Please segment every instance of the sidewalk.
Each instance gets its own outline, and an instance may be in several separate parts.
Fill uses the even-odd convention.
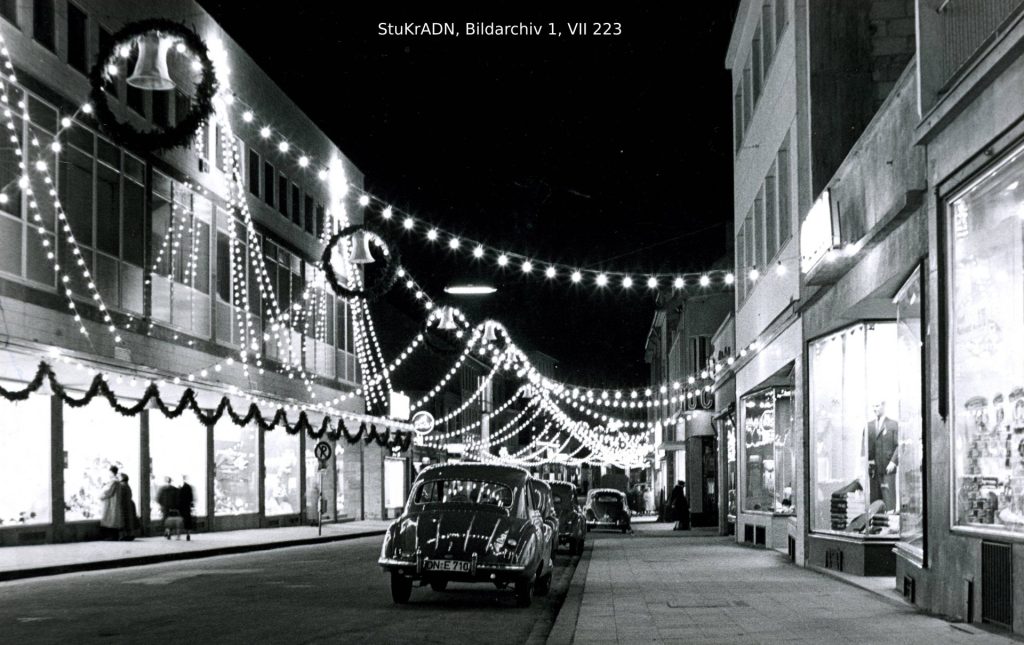
[[[779,553],[735,545],[733,538],[719,537],[715,530],[701,529],[682,534],[670,531],[671,524],[637,524],[635,536],[611,536],[588,540],[591,550],[572,643],[804,643],[918,643],[936,645],[943,643],[1017,643],[1021,642],[962,623],[949,623],[825,575],[793,565]]]
[[[323,536],[317,536],[317,528],[305,526],[242,530],[193,534],[191,541],[155,537],[139,538],[131,542],[97,541],[0,548],[0,581],[92,570],[135,566],[167,561],[199,558],[309,544],[323,543],[369,536],[383,535],[391,521],[366,520],[323,525]]]

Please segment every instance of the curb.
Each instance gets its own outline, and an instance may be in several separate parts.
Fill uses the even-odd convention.
[[[814,565],[808,565],[806,569],[828,577],[843,583],[849,586],[871,594],[875,597],[881,599],[889,604],[902,609],[908,609],[920,613],[926,613],[922,609],[895,595],[891,596],[875,589],[857,584],[830,570]]]
[[[185,552],[175,552],[110,560],[72,563],[27,569],[0,571],[0,582],[58,575],[72,573],[132,567],[175,561],[191,560],[226,555],[263,551],[297,546],[321,544],[384,535],[387,530],[375,530],[348,534],[296,539],[272,542],[228,546]]]
[[[550,645],[569,645],[573,643],[576,627],[593,550],[593,541],[588,541],[571,579],[567,593],[553,626],[548,635],[546,643]]]

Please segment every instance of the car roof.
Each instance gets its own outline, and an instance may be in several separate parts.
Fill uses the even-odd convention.
[[[573,483],[564,481],[552,481],[548,482],[549,486],[553,489],[567,489],[572,491],[576,489],[576,487]]]
[[[623,492],[617,489],[607,488],[599,488],[595,489],[591,489],[588,495],[592,496],[596,494],[605,494],[612,493],[621,496],[626,496]]]
[[[518,484],[529,478],[529,472],[519,467],[493,464],[473,464],[461,463],[459,464],[440,464],[424,469],[420,474],[418,480],[431,480],[452,478],[479,479],[503,483]]]

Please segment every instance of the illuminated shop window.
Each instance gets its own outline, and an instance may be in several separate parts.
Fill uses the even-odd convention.
[[[957,525],[1005,533],[1024,533],[1024,269],[1024,219],[1021,215],[1024,198],[1024,156],[1020,147],[949,202],[949,221],[951,289],[949,344],[951,353],[952,393],[950,408],[953,436],[955,521]]]
[[[136,512],[139,512],[140,470],[140,416],[126,417],[113,410],[105,401],[98,398],[88,405],[80,408],[65,406],[63,411],[64,447],[66,458],[64,500],[66,521],[98,520],[102,517],[103,505],[101,496],[111,479],[110,466],[115,465],[128,476]]]
[[[740,401],[741,426],[744,466],[743,510],[758,511],[786,514],[795,514],[796,461],[798,446],[794,430],[792,388],[786,387],[765,389],[742,397]]]
[[[258,426],[252,423],[243,427],[237,426],[225,415],[214,428],[214,514],[219,515],[236,515],[258,512],[259,469],[258,450]]]
[[[281,426],[272,431],[264,433],[265,467],[265,514],[269,516],[299,513],[299,458],[300,438],[296,435],[289,435]]]
[[[923,394],[922,373],[922,353],[923,341],[921,272],[918,268],[899,291],[895,299],[897,307],[897,345],[896,364],[900,395],[897,421],[901,430],[897,474],[900,538],[923,557],[924,521],[922,398]]]
[[[193,490],[193,516],[198,517],[206,516],[207,429],[189,411],[175,419],[168,419],[158,412],[151,412],[149,416],[149,433],[151,468],[151,491],[153,498],[150,517],[155,520],[161,517],[159,506],[156,502],[157,493],[165,482],[165,477],[171,477],[173,486],[180,487],[184,476]]]
[[[4,421],[3,430],[0,434],[0,490],[5,491],[0,497],[0,527],[7,527],[51,522],[50,431],[50,396],[31,395],[26,401],[12,402],[0,398],[0,416]],[[4,387],[10,389],[22,389],[26,385],[22,383],[3,382]]]
[[[905,429],[900,427],[900,391],[895,362],[897,354],[896,324],[888,322],[858,324],[811,343],[809,349],[812,530],[851,533],[863,536],[895,537],[899,532],[899,497],[896,483],[900,464],[898,446]]]

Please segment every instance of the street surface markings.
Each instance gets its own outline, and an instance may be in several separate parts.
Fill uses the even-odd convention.
[[[39,622],[53,619],[53,617],[45,616],[47,617],[18,617],[16,620],[21,623]]]
[[[124,581],[122,584],[167,585],[184,579],[206,575],[240,575],[254,573],[259,573],[263,569],[195,569],[197,570],[179,571],[171,571],[144,578]]]

